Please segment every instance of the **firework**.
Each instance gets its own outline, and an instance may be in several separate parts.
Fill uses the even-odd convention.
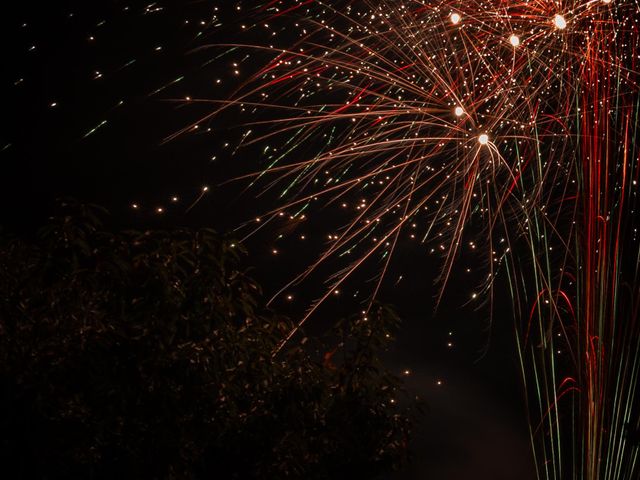
[[[319,203],[344,206],[344,222],[336,228],[319,257],[277,295],[284,294],[330,259],[336,273],[328,278],[325,291],[300,321],[301,326],[321,303],[334,294],[364,265],[374,263],[377,273],[369,298],[374,298],[383,285],[395,252],[411,238],[443,257],[440,281],[443,288],[463,250],[485,251],[486,281],[481,287],[484,298],[493,298],[496,277],[505,276],[510,286],[523,380],[527,393],[532,442],[540,479],[636,479],[640,414],[634,407],[640,368],[637,224],[635,220],[639,149],[638,30],[640,10],[636,1],[351,1],[282,1],[267,2],[253,12],[264,19],[246,30],[265,29],[270,42],[216,46],[235,53],[246,50],[265,60],[228,100],[219,101],[209,117],[220,116],[233,109],[254,114],[240,145],[262,145],[266,167],[249,178],[269,189],[279,189],[281,207],[260,217],[260,226],[285,215],[295,224]]]

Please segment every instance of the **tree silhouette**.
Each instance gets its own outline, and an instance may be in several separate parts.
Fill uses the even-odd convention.
[[[69,202],[33,239],[3,237],[0,246],[0,419],[2,465],[18,478],[140,478],[144,479],[253,478],[370,478],[398,466],[406,459],[411,411],[395,402],[401,391],[400,381],[382,368],[378,354],[386,348],[399,320],[390,308],[378,305],[366,318],[361,315],[338,322],[326,339],[303,339],[273,358],[272,352],[292,326],[290,320],[265,309],[259,286],[242,266],[243,249],[210,230],[111,231],[102,224],[106,213],[97,207]]]

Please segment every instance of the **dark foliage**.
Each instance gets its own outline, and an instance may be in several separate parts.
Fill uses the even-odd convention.
[[[62,215],[53,218],[34,240],[2,238],[0,250],[0,460],[11,478],[167,479],[216,478],[371,478],[400,464],[405,458],[409,423],[408,411],[397,406],[398,380],[381,369],[378,358],[399,322],[393,311],[378,305],[367,318],[360,316],[338,322],[334,333],[324,341],[300,339],[275,357],[271,354],[291,326],[290,321],[263,308],[260,288],[241,267],[242,249],[208,230],[193,231],[109,232],[101,222],[105,214],[95,207],[67,204]]]

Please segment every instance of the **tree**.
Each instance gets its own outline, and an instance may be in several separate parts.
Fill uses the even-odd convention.
[[[279,342],[292,327],[291,321],[264,308],[260,288],[242,266],[243,248],[209,230],[110,231],[103,225],[104,212],[97,207],[67,203],[62,214],[52,219],[33,240],[4,237],[0,245],[0,423],[2,464],[16,472],[16,478],[90,478],[195,479],[222,476],[226,478],[371,478],[404,462],[410,425],[409,411],[394,401],[401,392],[399,380],[383,370],[378,357],[400,322],[390,308],[377,305],[367,317],[361,315],[339,322],[327,339],[299,340],[278,355],[273,355]]]

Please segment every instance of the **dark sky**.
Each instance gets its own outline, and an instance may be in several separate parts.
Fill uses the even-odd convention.
[[[241,135],[241,119],[229,116],[165,144],[163,139],[205,114],[212,106],[194,107],[184,103],[185,97],[223,98],[235,85],[228,57],[217,60],[211,50],[193,51],[202,45],[235,42],[239,23],[246,19],[234,9],[243,2],[111,2],[48,2],[44,6],[27,2],[2,19],[2,81],[4,126],[0,134],[0,222],[11,230],[29,230],[43,221],[57,197],[69,196],[107,206],[117,224],[139,228],[182,225],[211,227],[227,232],[276,204],[269,193],[256,201],[256,190],[242,194],[245,183],[220,186],[223,181],[260,168],[251,148],[233,156],[223,146]],[[478,277],[454,273],[442,302],[435,314],[436,276],[441,263],[418,247],[399,251],[390,276],[403,275],[402,283],[382,291],[380,299],[396,304],[405,322],[388,364],[399,373],[409,368],[408,386],[425,398],[430,410],[417,431],[415,474],[405,473],[397,478],[480,479],[534,478],[508,302],[496,302],[491,325],[489,307],[465,305]],[[310,260],[304,249],[288,248],[282,256],[271,255],[279,229],[275,225],[249,240],[250,262],[268,292],[275,292]],[[294,305],[276,301],[276,306],[297,316],[314,296],[314,281],[296,292]],[[358,302],[331,299],[324,311],[327,316],[349,312]],[[322,220],[306,227],[308,234],[321,232],[326,225]],[[366,276],[366,272],[342,292],[346,298]],[[206,185],[209,189],[198,204],[189,210]]]

